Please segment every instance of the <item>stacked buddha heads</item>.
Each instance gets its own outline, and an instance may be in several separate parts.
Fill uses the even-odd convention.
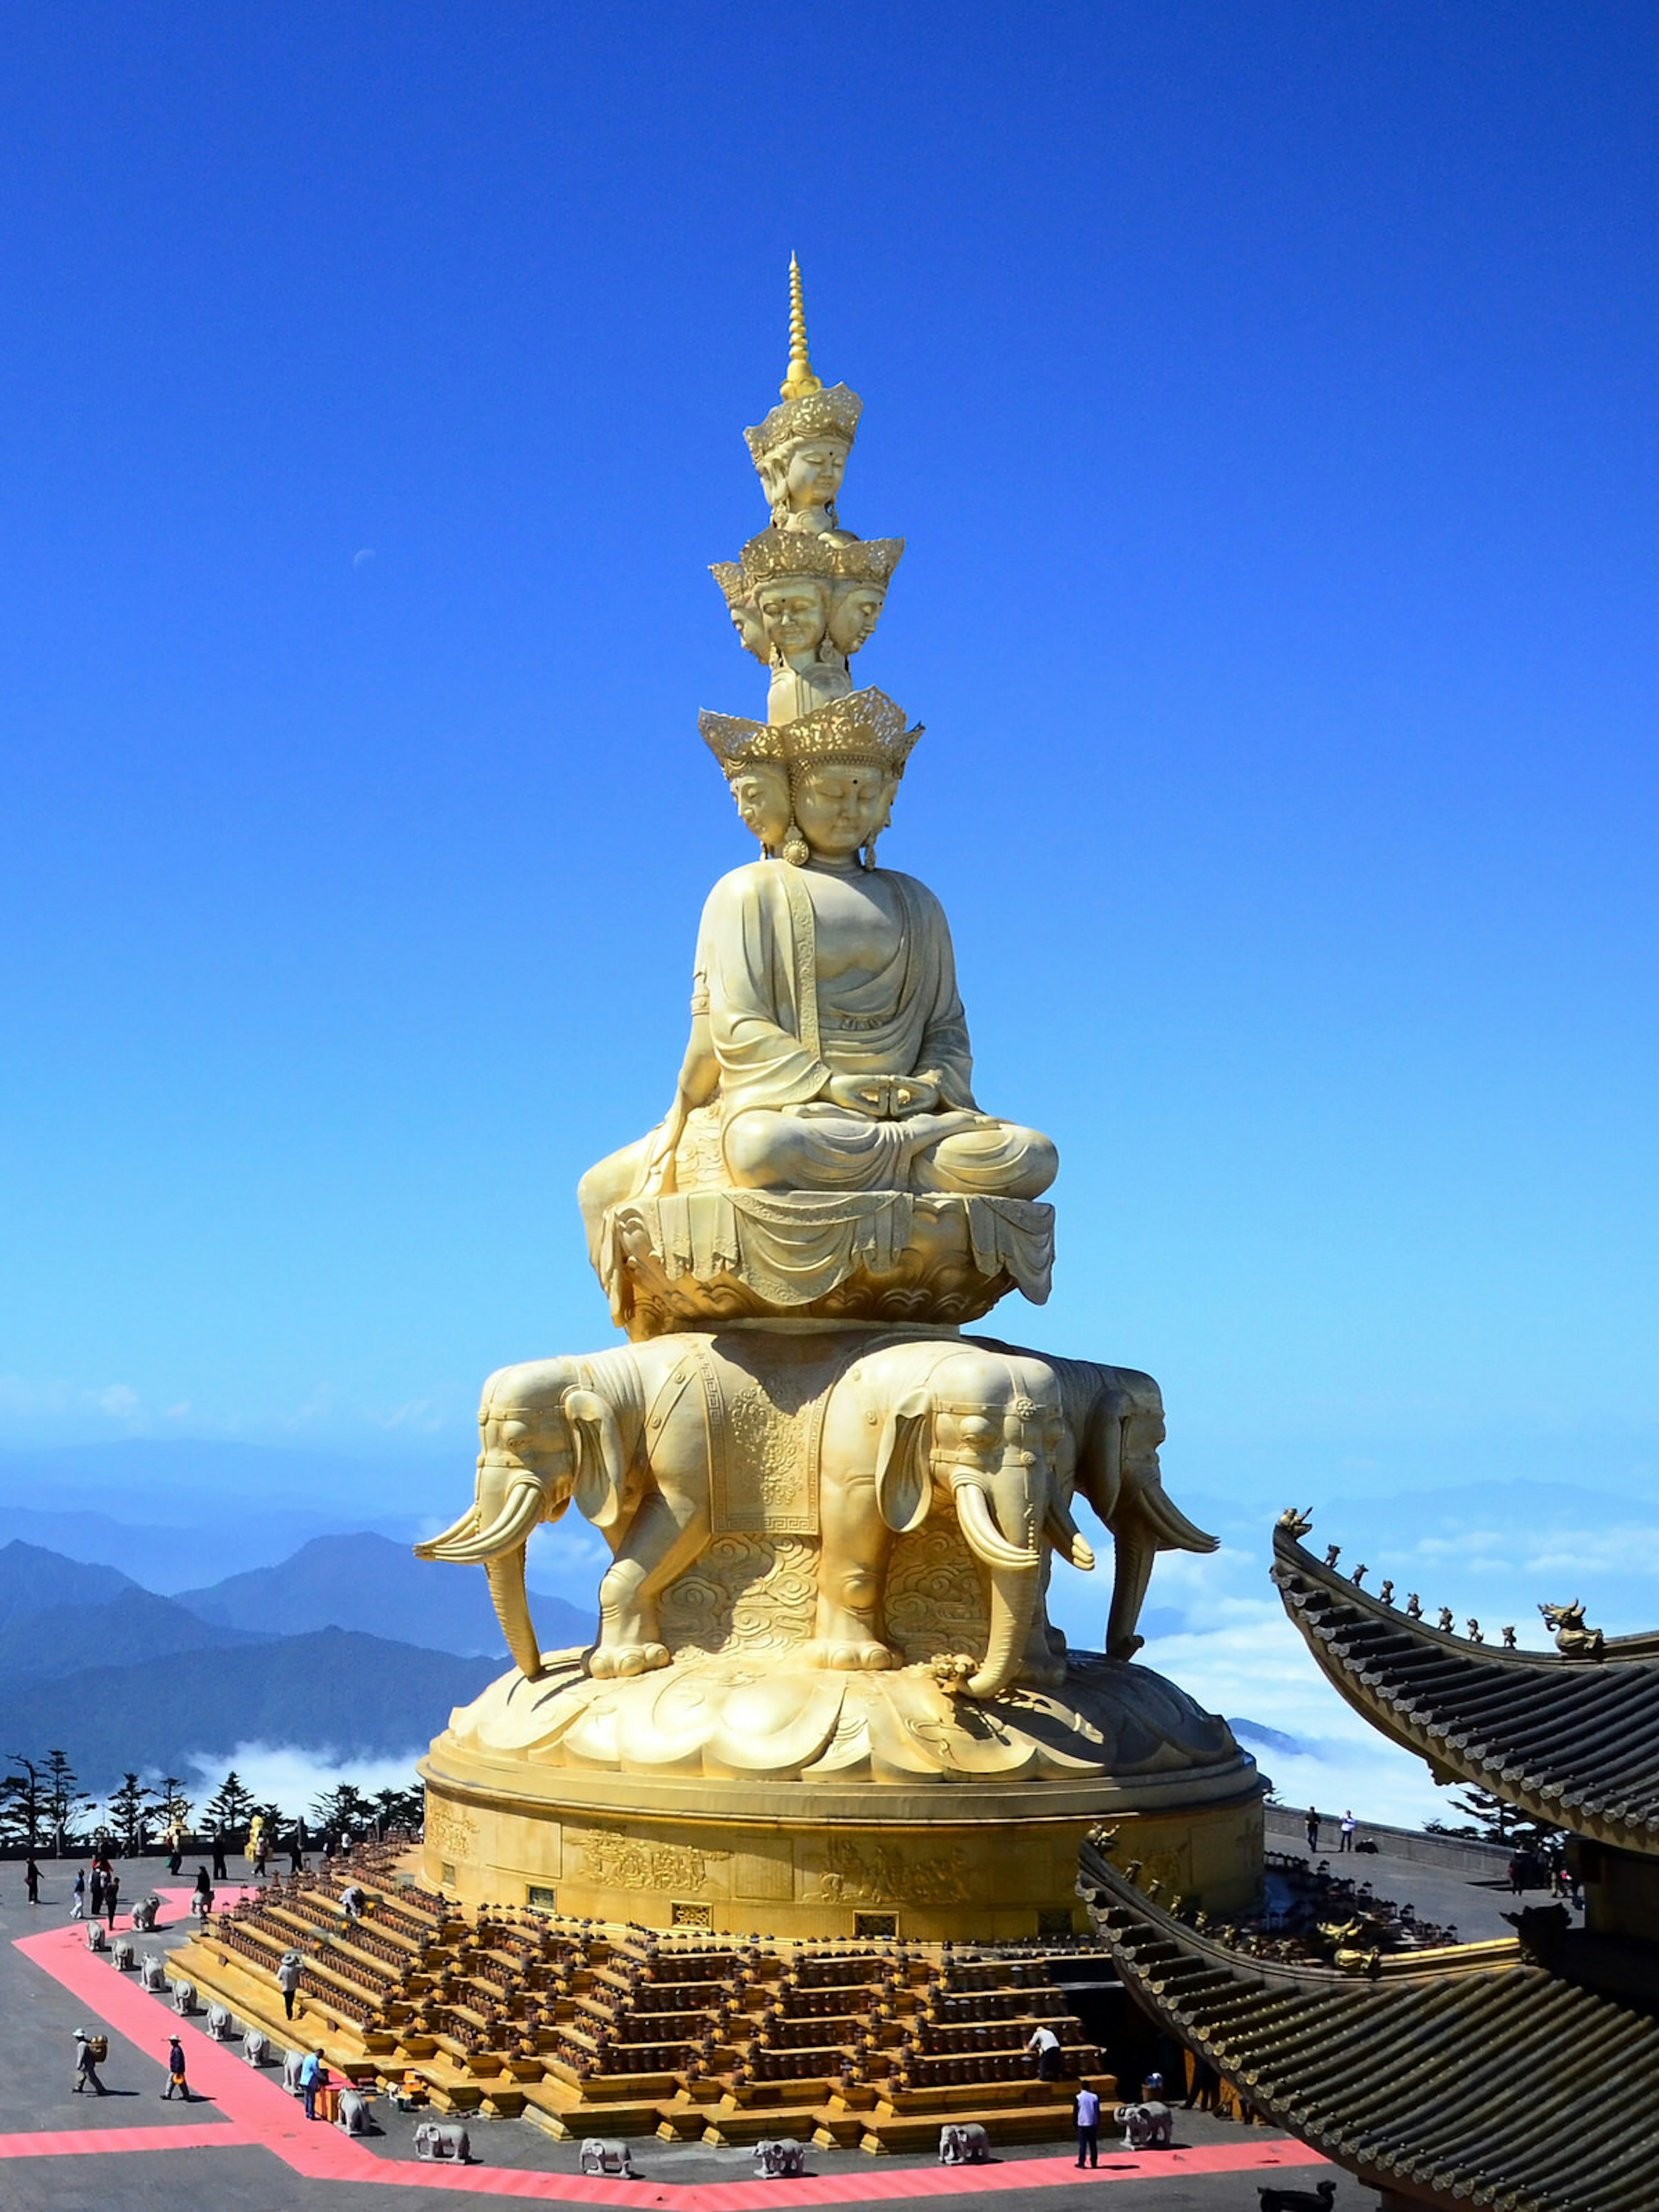
[[[793,255],[790,264],[790,356],[778,406],[744,434],[771,510],[771,525],[744,545],[738,560],[712,566],[739,641],[770,672],[766,724],[705,713],[699,726],[731,782],[740,811],[767,853],[802,862],[806,849],[789,834],[788,779],[793,769],[811,757],[879,765],[896,779],[919,731],[905,732],[903,714],[878,690],[855,690],[848,663],[873,634],[904,540],[860,540],[840,525],[836,502],[863,403],[842,384],[826,389],[809,362],[800,271]]]

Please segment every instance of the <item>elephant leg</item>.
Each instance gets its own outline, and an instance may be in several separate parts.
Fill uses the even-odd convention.
[[[892,1668],[896,1657],[884,1639],[880,1602],[891,1537],[878,1510],[873,1468],[833,1475],[826,1464],[823,1473],[820,1499],[821,1546],[814,1633],[804,1653],[808,1663],[839,1669],[876,1670]]]
[[[589,1672],[598,1678],[632,1675],[667,1665],[670,1655],[660,1639],[657,1603],[661,1592],[708,1545],[709,1528],[706,1500],[688,1501],[678,1514],[660,1492],[652,1492],[634,1515],[615,1558],[599,1585],[600,1625],[599,1641],[589,1660]]]

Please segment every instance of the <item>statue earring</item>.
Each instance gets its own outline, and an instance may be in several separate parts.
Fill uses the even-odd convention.
[[[810,858],[810,849],[798,825],[792,816],[781,848],[781,856],[786,862],[797,867],[805,866]]]
[[[877,841],[879,832],[874,833],[866,840],[860,856],[862,868],[866,872],[874,872],[877,867]]]

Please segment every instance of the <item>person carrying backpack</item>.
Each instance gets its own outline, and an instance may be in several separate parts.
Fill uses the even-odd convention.
[[[97,2064],[108,2055],[106,2039],[92,2039],[83,2027],[75,2031],[75,2067],[74,2094],[83,2094],[88,2087],[100,2097],[108,2094],[97,2072]]]

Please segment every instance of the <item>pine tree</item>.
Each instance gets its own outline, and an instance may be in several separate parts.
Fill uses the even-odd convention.
[[[216,1795],[209,1800],[204,1808],[204,1818],[213,1831],[234,1831],[243,1827],[254,1808],[254,1798],[233,1769],[228,1774]]]
[[[0,1784],[5,1800],[0,1808],[0,1827],[9,1841],[21,1843],[32,1856],[37,1850],[42,1830],[50,1819],[47,1803],[49,1783],[40,1764],[21,1754],[12,1754],[18,1771],[4,1777]]]
[[[108,1816],[125,1855],[133,1856],[143,1848],[148,1809],[156,1793],[141,1783],[136,1772],[128,1771],[120,1788],[109,1797],[107,1807]]]
[[[175,1824],[181,1831],[186,1831],[193,1808],[191,1802],[182,1795],[179,1778],[166,1776],[157,1796],[156,1819],[164,1831],[170,1830]]]
[[[56,1856],[62,1856],[74,1841],[76,1824],[80,1814],[91,1808],[94,1801],[79,1785],[79,1780],[63,1750],[55,1748],[47,1752],[46,1762],[46,1790],[45,1806]]]
[[[400,1790],[385,1787],[375,1794],[373,1804],[377,1838],[383,1838],[389,1830],[398,1828],[414,1830],[421,1827],[424,1816],[424,1792],[418,1785]]]
[[[1505,1845],[1512,1850],[1549,1850],[1562,1840],[1565,1832],[1557,1826],[1528,1815],[1492,1794],[1473,1784],[1463,1786],[1451,1799],[1452,1808],[1464,1816],[1462,1822],[1455,1826],[1435,1820],[1426,1824],[1428,1832],[1469,1838]]]
[[[372,1820],[374,1809],[370,1802],[355,1785],[343,1781],[313,1802],[310,1816],[325,1832],[344,1834]]]

